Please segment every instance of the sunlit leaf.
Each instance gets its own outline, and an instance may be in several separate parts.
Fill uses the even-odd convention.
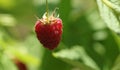
[[[109,1],[110,0],[97,0],[98,8],[99,8],[100,14],[102,18],[106,23],[108,27],[117,33],[120,33],[120,19],[119,16],[120,18],[120,14],[118,14],[120,11],[120,6],[115,4],[114,3]],[[120,2],[119,0],[118,3]],[[115,0],[111,0],[113,1]],[[117,2],[116,1],[116,3],[117,3]]]
[[[63,61],[67,61],[66,62],[78,67],[83,70],[99,70],[99,69],[95,62],[93,62],[95,61],[91,59],[87,54],[84,49],[85,48],[83,48],[80,46],[74,46],[73,48],[69,49],[65,49],[55,53],[53,53],[54,57],[62,59]],[[81,59],[82,62],[80,62]]]
[[[118,13],[120,13],[120,1],[118,0],[102,0],[103,2],[104,3],[110,8],[112,9]]]

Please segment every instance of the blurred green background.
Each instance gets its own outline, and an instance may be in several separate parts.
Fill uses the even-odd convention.
[[[59,9],[57,12],[60,16],[63,22],[63,31],[62,40],[58,47],[53,51],[48,50],[41,45],[37,39],[34,31],[34,27],[35,23],[37,20],[34,15],[36,15],[41,18],[43,14],[44,14],[46,9],[45,0],[0,0],[0,70],[120,70],[119,66],[120,64],[119,48],[120,46],[117,36],[117,35],[108,29],[103,21],[100,17],[98,9],[95,0],[48,0],[49,4],[49,12],[52,12],[57,6]]]

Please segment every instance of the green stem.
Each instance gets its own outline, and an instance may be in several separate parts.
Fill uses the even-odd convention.
[[[47,18],[49,18],[48,14],[49,16],[48,11],[48,0],[46,0],[46,11],[47,21],[49,24],[49,19]]]

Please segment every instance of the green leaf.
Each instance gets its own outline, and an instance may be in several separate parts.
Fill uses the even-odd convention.
[[[59,58],[68,63],[78,67],[83,70],[99,70],[98,66],[96,64],[87,54],[84,49],[85,48],[83,48],[80,46],[74,46],[73,48],[69,49],[65,49],[55,53],[53,53],[54,57]],[[82,62],[80,62],[81,59]]]
[[[117,33],[120,33],[120,17],[119,19],[120,15],[119,12],[120,14],[120,6],[115,4],[114,3],[107,0],[97,0],[98,7],[100,12],[100,14],[102,18],[106,23],[108,27],[112,30]],[[120,2],[119,0],[118,2]]]
[[[104,3],[110,8],[119,13],[120,13],[120,1],[116,0],[108,0],[110,1],[106,0],[102,0],[103,2]]]

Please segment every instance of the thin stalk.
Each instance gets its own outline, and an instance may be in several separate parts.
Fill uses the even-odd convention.
[[[48,0],[46,0],[46,13],[47,19],[47,23],[49,23],[49,14],[48,11],[49,13],[48,8]]]

